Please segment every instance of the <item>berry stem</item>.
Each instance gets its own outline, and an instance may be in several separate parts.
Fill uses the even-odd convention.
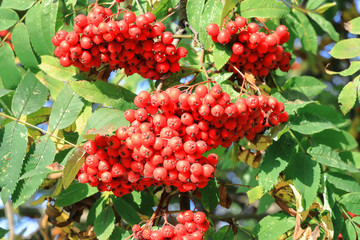
[[[263,22],[260,18],[256,17],[255,19],[263,25],[264,26],[260,26],[265,30],[266,30],[268,34],[272,32],[267,28],[267,27],[264,22],[264,20]]]
[[[144,14],[143,10],[138,0],[135,0],[137,4],[139,10],[141,14]]]
[[[173,35],[173,38],[184,39],[193,39],[194,36],[190,35]]]
[[[180,6],[178,4],[173,10],[172,8],[172,12],[171,12],[162,19],[158,22],[162,22],[171,16],[179,11],[179,9],[176,9]],[[153,9],[152,5],[151,6]]]
[[[63,141],[68,144],[72,146],[73,147],[74,147],[78,146],[66,140],[55,135],[54,134],[44,130],[29,123],[8,115],[0,112],[0,116],[2,116],[14,121],[15,121],[26,126],[28,126],[44,133],[59,140]]]

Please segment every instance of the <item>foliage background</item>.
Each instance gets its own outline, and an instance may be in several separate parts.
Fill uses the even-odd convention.
[[[255,167],[254,149],[261,152],[273,142],[270,138],[260,139],[264,142],[252,146],[243,141],[227,149],[220,148],[215,151],[222,157],[216,173],[216,180],[203,190],[201,200],[197,199],[198,192],[191,194],[197,205],[206,210],[217,227],[208,233],[211,239],[271,239],[293,237],[296,219],[280,209],[274,201],[283,201],[295,210],[308,209],[315,200],[319,205],[314,208],[320,213],[314,217],[305,216],[302,227],[312,226],[312,230],[330,214],[336,237],[341,231],[345,239],[354,239],[360,231],[355,223],[360,223],[357,217],[345,216],[346,221],[341,217],[347,210],[360,215],[360,174],[360,157],[358,152],[359,134],[359,102],[357,98],[359,64],[358,60],[360,44],[357,40],[358,29],[349,29],[345,23],[359,16],[360,1],[343,0],[333,1],[309,0],[278,1],[283,5],[285,13],[267,10],[253,12],[246,8],[246,3],[255,8],[265,2],[246,0],[238,10],[245,16],[271,17],[266,26],[273,29],[281,22],[289,27],[292,38],[286,47],[294,53],[293,69],[287,74],[276,72],[263,88],[284,102],[290,115],[289,124],[271,132],[271,138],[277,140],[267,149],[263,158],[264,162],[257,168],[249,167],[244,161]],[[109,133],[108,126],[116,127],[126,124],[122,116],[123,110],[134,107],[130,98],[143,89],[154,89],[154,83],[135,75],[127,77],[120,71],[111,74],[108,83],[83,81],[101,77],[107,79],[109,72],[103,72],[92,75],[77,74],[74,68],[62,68],[53,54],[52,37],[58,29],[71,30],[75,13],[86,12],[88,0],[36,1],[14,0],[1,0],[0,5],[0,30],[11,28],[15,55],[7,44],[0,47],[0,98],[1,116],[0,157],[10,156],[13,164],[0,174],[1,198],[5,203],[11,193],[15,231],[19,238],[43,239],[49,229],[44,219],[45,197],[52,195],[57,199],[59,207],[76,203],[92,193],[73,195],[57,191],[63,185],[68,188],[75,174],[71,169],[80,154],[72,147],[84,141],[84,132],[93,127],[102,128],[103,133]],[[188,19],[191,25],[199,31],[201,43],[210,48],[210,42],[204,33],[206,25],[212,21],[223,21],[217,11],[235,6],[237,1],[189,1],[192,7],[187,8]],[[190,54],[182,63],[188,69],[169,78],[166,86],[176,84],[179,80],[186,81],[199,69],[199,48],[189,39],[181,39],[180,46],[186,47]],[[175,33],[180,13],[175,9],[179,1],[173,0],[164,0],[154,6],[154,12],[158,19],[164,18],[172,7],[175,13],[163,21]],[[140,205],[144,199],[153,201],[153,205],[142,208],[148,215],[159,199],[159,195],[133,193],[134,200],[125,197],[118,201]],[[209,70],[213,61],[219,69],[227,60],[226,55],[216,47],[204,57]],[[54,161],[66,166],[61,179],[43,180],[49,172],[43,169]],[[228,80],[229,74],[213,74],[218,82],[233,96],[237,95]],[[9,218],[5,218],[5,209],[3,205],[0,210],[0,228],[8,229]],[[85,217],[73,226],[85,231],[87,223],[95,224]],[[332,49],[338,39],[355,39],[352,43]],[[295,195],[285,182],[290,179],[301,197]],[[130,211],[129,216],[121,216],[132,225],[137,219]],[[171,202],[171,210],[179,209],[178,199]],[[18,124],[13,119],[33,125],[38,129]],[[41,152],[46,155],[46,161],[41,161],[36,157]],[[98,194],[90,198],[90,206],[99,198]],[[325,236],[330,228],[323,227],[320,236]],[[234,237],[230,228],[232,223],[237,230]],[[231,197],[231,208],[225,208]],[[198,82],[206,77],[200,73]],[[328,64],[332,72],[324,70]],[[334,74],[350,67],[348,71]],[[24,165],[23,160],[27,151],[27,157]],[[263,192],[272,191],[271,196]],[[147,1],[139,1],[145,6]],[[27,148],[33,144],[38,147]],[[43,134],[44,130],[52,134]],[[36,164],[36,171],[31,171]],[[215,191],[219,186],[222,191]],[[122,232],[113,234],[127,234]]]

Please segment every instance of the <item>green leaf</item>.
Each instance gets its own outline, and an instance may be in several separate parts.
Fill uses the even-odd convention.
[[[33,169],[24,173],[19,179],[19,180],[23,180],[29,178],[40,175],[44,175],[45,176],[49,174],[50,173],[57,173],[62,171],[55,171],[48,168],[43,168],[41,169]]]
[[[291,22],[292,21],[298,36],[300,39],[305,51],[308,51],[314,54],[316,54],[318,49],[317,34],[314,28],[305,14],[295,9],[294,14],[294,18],[292,13],[287,16]]]
[[[323,3],[324,3],[324,0],[308,0],[306,5],[306,9],[313,10],[317,8]]]
[[[84,131],[83,129],[83,133],[86,133],[86,131],[93,128],[95,129],[99,129],[103,127],[103,126],[110,125],[114,126],[114,129],[121,126],[126,126],[130,124],[127,121],[124,117],[124,112],[116,109],[102,108],[100,108],[91,115],[87,122]],[[79,137],[78,142],[79,142],[85,139],[83,137]]]
[[[63,174],[62,179],[63,177],[63,181],[62,181],[64,188],[68,188],[75,178],[79,170],[85,161],[85,152],[82,146],[78,146],[71,151],[66,158],[66,162],[64,167]]]
[[[355,179],[348,175],[338,172],[328,172],[327,174],[326,172],[326,177],[327,181],[333,185],[338,189],[343,190],[347,192],[360,192],[360,185]]]
[[[80,201],[98,192],[98,190],[96,187],[92,187],[88,184],[82,184],[78,182],[73,182],[68,188],[60,192],[56,199],[55,204],[57,207],[61,207],[68,206],[75,203]]]
[[[30,43],[29,34],[26,26],[22,23],[21,23],[13,30],[12,35],[12,41],[16,55],[18,56],[21,63],[23,65],[28,68],[30,68],[36,70],[39,63],[33,51]]]
[[[215,179],[211,179],[208,183],[205,188],[201,188],[200,190],[201,194],[201,201],[203,205],[204,208],[209,212],[214,210],[218,204],[219,202],[219,193]]]
[[[286,81],[283,87],[285,89],[290,89],[295,90],[301,93],[310,98],[318,95],[323,92],[323,90],[327,87],[324,83],[317,79],[313,77],[309,76],[300,76],[298,77],[293,77]]]
[[[138,8],[137,1],[133,1],[132,3],[132,7],[131,9],[137,16],[141,14],[141,12],[144,13],[148,12],[147,11],[147,0],[138,0],[139,4],[140,4],[141,10]]]
[[[354,58],[360,56],[360,38],[355,38],[351,39],[348,39],[342,40],[336,43],[330,52],[330,55],[335,58],[342,59],[349,59]]]
[[[343,238],[344,239],[352,240],[353,239],[358,239],[358,235],[360,232],[360,231],[359,227],[355,224],[349,219],[348,218],[345,222],[345,224],[342,230]]]
[[[28,139],[27,134],[27,128],[24,126],[14,121],[9,123],[4,126],[1,130],[0,136],[2,137],[2,142],[0,150],[0,186],[2,190],[0,194],[3,203],[5,203],[13,192],[15,190],[16,184],[20,175],[24,158],[26,153]]]
[[[240,3],[240,14],[242,17],[249,18],[257,17],[270,18],[280,18],[284,16],[290,12],[289,8],[287,6],[280,2],[276,0],[259,1],[257,0],[246,0]]]
[[[154,213],[153,206],[155,206],[154,200],[154,196],[149,192],[145,193],[144,191],[139,192],[135,191],[133,191],[132,194],[134,198],[134,201],[138,204],[139,208],[139,212],[146,215],[151,215]],[[140,195],[138,198],[136,195],[136,194]]]
[[[259,202],[256,213],[259,215],[259,214],[266,213],[266,212],[269,208],[274,202],[274,199],[268,194],[264,194],[266,195],[263,195]]]
[[[334,236],[337,236],[340,232],[342,228],[344,221],[341,210],[340,209],[338,203],[337,205],[337,200],[335,194],[332,189],[328,182],[325,182],[324,190],[324,194],[326,193],[325,197],[324,195],[324,199],[325,203],[324,204],[325,206],[327,201],[328,203],[327,209],[329,209],[331,213],[331,220],[333,224],[334,228]]]
[[[247,191],[247,195],[249,199],[249,204],[251,204],[262,197],[265,194],[263,190],[260,186],[255,186],[257,187],[250,189],[251,190]]]
[[[295,222],[296,224],[295,218],[283,212],[279,212],[281,213],[276,213],[269,216],[267,216],[261,220],[255,228],[253,233],[258,240],[263,240],[278,239],[282,234],[295,227]]]
[[[13,91],[14,90],[4,89],[0,89],[0,97],[4,96]]]
[[[14,94],[12,102],[12,110],[16,118],[18,118],[22,115],[27,115],[34,112],[38,110],[43,106],[47,99],[48,95],[47,90],[38,80],[32,72],[28,71],[23,77]]]
[[[37,79],[49,90],[51,98],[55,101],[57,97],[61,91],[63,87],[66,83],[63,82],[55,79],[47,75],[42,71],[39,71],[36,75]]]
[[[115,228],[111,235],[109,239],[111,240],[115,240],[124,239],[128,238],[131,234],[128,230],[127,232],[126,230],[119,227],[115,226]]]
[[[344,152],[340,152],[339,155],[344,162],[350,162],[355,164],[355,168],[356,168],[360,169],[360,152],[350,151],[346,151]]]
[[[342,160],[341,159],[338,153],[336,152],[331,148],[325,145],[319,145],[314,147],[310,147],[307,151],[316,161],[327,166],[336,168],[344,170],[351,172],[358,172],[358,171],[355,166],[351,163],[346,163]]]
[[[311,157],[301,152],[299,152],[295,157],[293,162],[289,166],[286,171],[288,173],[287,177],[293,180],[294,185],[301,194],[303,203],[302,204],[305,210],[310,208],[317,194],[320,182],[320,169],[319,164],[315,161],[311,159]]]
[[[159,1],[157,5],[156,3],[153,11],[152,11],[156,18],[156,19],[160,19],[166,16],[167,13],[169,8],[173,8],[176,7],[172,5],[172,1],[170,0],[161,0],[163,1]]]
[[[360,192],[352,192],[354,193],[349,193],[342,196],[339,201],[346,209],[346,210],[351,212],[356,215],[360,215]]]
[[[109,238],[115,227],[115,215],[113,209],[109,206],[107,206],[100,214],[95,220],[94,227],[95,234],[99,240],[105,240]]]
[[[221,24],[223,24],[225,20],[225,18],[231,11],[239,2],[238,0],[225,0],[224,2],[224,6],[221,16]]]
[[[336,6],[337,3],[335,2],[329,2],[331,3],[326,3],[320,6],[316,11],[317,13],[322,14],[329,9],[334,6]]]
[[[219,43],[214,43],[215,45],[213,51],[215,67],[218,69],[221,69],[228,61],[232,53],[232,49],[227,46],[225,46]]]
[[[340,105],[340,108],[344,115],[350,111],[353,107],[355,104],[357,96],[357,90],[355,85],[354,82],[348,82],[350,83],[346,84],[339,94],[338,101]]]
[[[21,76],[19,72],[15,63],[14,54],[9,44],[8,43],[4,43],[0,48],[0,77],[5,88],[10,89],[15,89],[21,80]]]
[[[206,27],[211,23],[215,23],[219,25],[221,25],[221,15],[218,13],[221,13],[224,7],[221,1],[217,0],[210,0],[206,2],[203,13],[202,13],[199,26],[199,39],[205,49],[208,49],[212,43],[211,38],[207,33],[206,31]]]
[[[264,155],[262,164],[260,165],[259,180],[259,184],[262,189],[267,192],[273,188],[273,185],[277,183],[277,180],[280,173],[282,171],[287,167],[288,163],[292,160],[295,153],[295,149],[296,143],[289,133],[284,133],[278,141],[274,142],[271,146],[269,146]]]
[[[88,217],[87,218],[87,222],[85,222],[89,225],[94,225],[95,220],[96,220],[104,209],[106,205],[107,199],[108,198],[102,197],[95,202],[89,211]]]
[[[295,90],[291,90],[289,89],[287,90],[286,90],[281,93],[277,92],[272,95],[272,97],[274,97],[285,105],[285,110],[289,113],[287,114],[292,115],[296,114],[296,111],[301,108],[313,102],[311,100],[302,93]]]
[[[74,66],[66,67],[61,66],[61,65],[58,58],[50,56],[42,56],[41,59],[41,63],[39,66],[39,68],[51,77],[60,81],[69,82],[74,77],[76,73],[76,69]]]
[[[42,30],[41,32],[43,36],[46,46],[49,50],[52,56],[53,50],[54,52],[55,47],[52,43],[52,39],[55,34],[55,27],[57,19],[57,14],[59,2],[58,0],[54,1],[55,0],[43,0],[41,4],[41,24]]]
[[[10,231],[2,228],[0,228],[0,237],[1,239],[5,237],[6,233],[7,233]]]
[[[216,233],[215,238],[213,239],[222,240],[233,240],[234,238],[234,231],[233,233],[231,226],[229,225],[228,225],[221,227]]]
[[[358,145],[356,141],[352,135],[347,132],[343,130],[328,129],[319,133],[312,135],[312,140],[317,143],[320,144],[324,144],[330,147],[335,150],[337,149],[342,150],[347,150],[349,151],[356,148]],[[336,141],[333,140],[336,139]]]
[[[344,25],[346,30],[353,34],[360,34],[360,17],[356,17],[358,18],[355,18],[348,22]]]
[[[130,91],[120,86],[118,86],[105,82],[101,81],[89,82],[85,80],[83,81],[78,81],[72,82],[71,86],[75,92],[88,101],[102,104],[105,106],[110,106],[121,110],[134,109],[136,107],[133,101],[136,95]]]
[[[39,138],[34,142],[33,146],[33,150],[28,157],[26,163],[23,167],[25,171],[25,174],[32,170],[41,173],[43,169],[50,170],[45,167],[50,164],[54,161],[56,152],[56,148],[54,143],[47,134]],[[24,203],[37,191],[39,187],[42,183],[47,174],[47,173],[31,176],[27,178],[18,182],[15,192],[12,197],[14,208],[16,208]]]
[[[66,84],[63,88],[53,105],[52,111],[50,115],[49,122],[48,131],[52,132],[57,129],[61,129],[65,128],[69,126],[74,122],[81,111],[84,104],[83,103],[78,95],[72,90],[70,86]]]
[[[360,70],[360,61],[352,61],[350,64],[349,68],[346,69],[342,71],[338,72],[332,71],[327,69],[327,68],[325,69],[326,73],[331,75],[338,74],[342,76],[350,76],[354,74],[358,71]]]
[[[200,26],[199,26],[201,18],[202,13],[204,8],[205,0],[188,0],[186,4],[186,8],[187,18],[189,23],[194,29],[198,31],[200,30]]]
[[[334,25],[322,16],[322,15],[315,13],[308,12],[308,16],[316,22],[316,24],[320,26],[321,29],[325,32],[335,41],[339,41],[339,34],[335,29],[333,26]]]
[[[312,113],[326,119],[337,127],[340,128],[348,126],[349,122],[348,121],[344,116],[343,114],[342,114],[333,107],[331,106],[323,105],[316,103],[313,102],[305,106],[297,112],[300,114],[305,112]]]
[[[30,8],[27,13],[25,21],[29,33],[30,39],[32,46],[33,47],[35,52],[40,55],[52,55],[54,51],[54,45],[50,48],[48,48],[49,43],[45,42],[49,39],[45,37],[43,33],[42,20],[42,6],[44,2],[41,4],[37,4]],[[58,5],[58,1],[57,0],[54,5]],[[52,44],[51,39],[50,40],[50,44]],[[52,36],[56,35],[54,33]],[[46,16],[47,15],[43,16],[45,18]],[[46,20],[45,23],[43,24],[46,24]],[[47,4],[50,5],[52,4]]]
[[[0,8],[0,31],[5,30],[7,30],[14,25],[19,21],[19,17],[17,13],[14,11],[8,8],[4,8],[3,6],[1,7]]]
[[[234,73],[228,72],[224,73],[222,73],[214,77],[214,79],[218,84],[223,83],[230,78],[233,74]]]
[[[140,223],[141,219],[140,219],[139,215],[133,207],[123,199],[122,198],[118,198],[114,196],[112,196],[114,206],[118,214],[127,222],[131,225],[137,224]]]
[[[309,135],[320,132],[326,129],[333,129],[335,126],[324,117],[320,115],[317,115],[317,113],[313,113],[306,111],[301,111],[304,109],[300,109],[298,110],[299,116],[295,116],[290,118],[290,128],[300,133],[307,135]]]
[[[1,7],[15,9],[15,10],[19,10],[23,11],[28,9],[37,1],[33,0],[15,0],[17,1],[11,0],[3,0],[1,6]]]
[[[41,27],[41,20],[39,20],[39,16],[41,16],[41,7],[39,3],[28,10],[25,22],[28,29],[29,34],[32,46],[34,49],[34,51],[40,55],[42,55],[53,54],[46,47],[44,38],[42,34]]]

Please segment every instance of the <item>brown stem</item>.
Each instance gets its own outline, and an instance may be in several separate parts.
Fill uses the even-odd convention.
[[[11,200],[7,200],[4,207],[5,211],[5,215],[8,222],[9,234],[9,240],[14,240],[15,238],[15,234],[14,230],[15,230],[13,215],[13,207],[10,201]]]
[[[280,208],[290,215],[295,217],[297,214],[297,212],[292,208],[291,208],[287,205],[281,201],[279,199],[275,198],[275,201]]]
[[[139,10],[141,14],[144,14],[140,4],[138,0],[135,0],[137,4]]]

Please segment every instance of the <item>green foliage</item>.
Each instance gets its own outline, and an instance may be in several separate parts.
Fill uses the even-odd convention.
[[[348,39],[337,42],[330,52],[331,56],[335,57],[333,58],[346,59],[350,59],[356,57],[360,55],[360,39],[356,38],[352,39]]]
[[[45,55],[41,57],[41,63],[39,66],[40,69],[48,75],[52,77],[57,80],[66,82],[71,81],[72,77],[74,77],[76,73],[76,71],[75,67],[71,66],[66,68],[62,67],[57,58],[50,56]]]
[[[0,78],[1,76],[3,86],[8,89],[15,89],[20,81],[21,81],[21,76],[16,66],[13,52],[10,47],[9,44],[5,43],[1,48],[0,46]]]
[[[263,191],[267,192],[273,188],[273,185],[277,183],[277,179],[280,172],[286,168],[290,161],[292,161],[295,153],[295,149],[296,143],[290,134],[286,133],[287,134],[282,135],[280,139],[272,144],[267,150],[264,156],[263,162],[260,167],[259,178],[259,184]]]
[[[349,83],[345,85],[345,86],[342,90],[339,95],[339,100],[340,108],[344,114],[348,113],[353,107],[355,104],[357,97],[357,89],[354,83],[355,82],[349,82]],[[359,80],[358,78],[357,83],[358,85]]]
[[[31,69],[35,69],[36,70],[39,63],[33,51],[30,43],[29,34],[26,26],[22,23],[20,23],[13,31],[11,40],[14,46],[14,50],[19,59],[24,66]]]
[[[204,7],[204,9],[201,15],[199,29],[199,39],[205,49],[207,49],[210,47],[212,40],[211,42],[211,38],[206,32],[206,27],[211,23],[217,23],[219,26],[221,22],[221,15],[218,13],[222,12],[224,6],[223,5],[221,1],[215,0],[211,0],[207,1]]]
[[[76,81],[71,84],[73,90],[78,94],[89,102],[100,103],[107,107],[110,106],[122,110],[130,109],[134,109],[136,107],[133,103],[134,97],[135,99],[135,94],[120,86],[114,86],[111,84],[102,81],[90,82],[84,80],[82,81]]]
[[[115,227],[115,216],[114,212],[111,207],[107,206],[103,210],[95,220],[94,226],[94,230],[96,235],[99,240],[105,240],[109,238]]]
[[[352,192],[354,193],[349,193],[344,195],[340,198],[339,203],[343,206],[349,211],[356,215],[360,215],[360,192]]]
[[[26,152],[27,144],[27,129],[22,125],[16,122],[11,122],[4,126],[1,131],[2,143],[0,151],[0,160],[1,158],[0,167],[1,171],[0,180],[0,185],[2,189],[1,193],[0,193],[2,201],[5,202],[10,196],[14,191],[19,177],[21,172],[22,164]]]
[[[16,90],[13,97],[12,106],[12,111],[15,116],[19,118],[23,115],[27,115],[36,111],[40,109],[44,104],[47,99],[47,90],[38,80],[32,72],[27,72],[23,77]]]
[[[293,180],[293,183],[297,190],[301,193],[302,197],[302,205],[305,210],[310,208],[317,194],[320,182],[320,169],[319,164],[311,159],[312,158],[301,151],[294,156],[294,160],[288,167],[286,171],[288,173],[287,177]]]
[[[19,17],[17,13],[11,9],[0,7],[0,31],[5,30],[6,30],[14,25],[19,21]]]
[[[69,187],[64,190],[57,196],[55,204],[59,207],[68,206],[75,203],[80,201],[98,192],[98,189],[87,184],[82,184],[78,182],[73,182]]]
[[[123,200],[123,198],[117,198],[113,197],[112,199],[113,199],[114,206],[118,214],[126,221],[131,225],[137,224],[141,221],[139,216],[136,211],[127,201]],[[123,210],[127,209],[126,210],[126,211]]]
[[[217,186],[217,185],[214,179],[213,179],[211,180],[210,180],[205,188],[200,189],[201,195],[201,201],[204,207],[207,211],[212,211],[215,209],[219,202],[219,192]]]
[[[241,16],[248,18],[257,17],[280,18],[285,15],[289,13],[289,9],[284,3],[274,0],[263,1],[251,0],[246,0],[241,2],[240,7]]]
[[[256,227],[255,226],[254,233],[255,237],[260,240],[271,239],[277,239],[284,233],[295,226],[295,218],[289,216],[284,213],[280,212],[282,213],[276,213],[266,217],[262,219]]]
[[[49,119],[49,125],[48,129],[51,133],[57,129],[61,129],[65,128],[69,126],[74,122],[81,111],[83,106],[83,104],[79,96],[75,94],[72,90],[69,85],[64,85],[64,86],[58,97],[54,103]]]

